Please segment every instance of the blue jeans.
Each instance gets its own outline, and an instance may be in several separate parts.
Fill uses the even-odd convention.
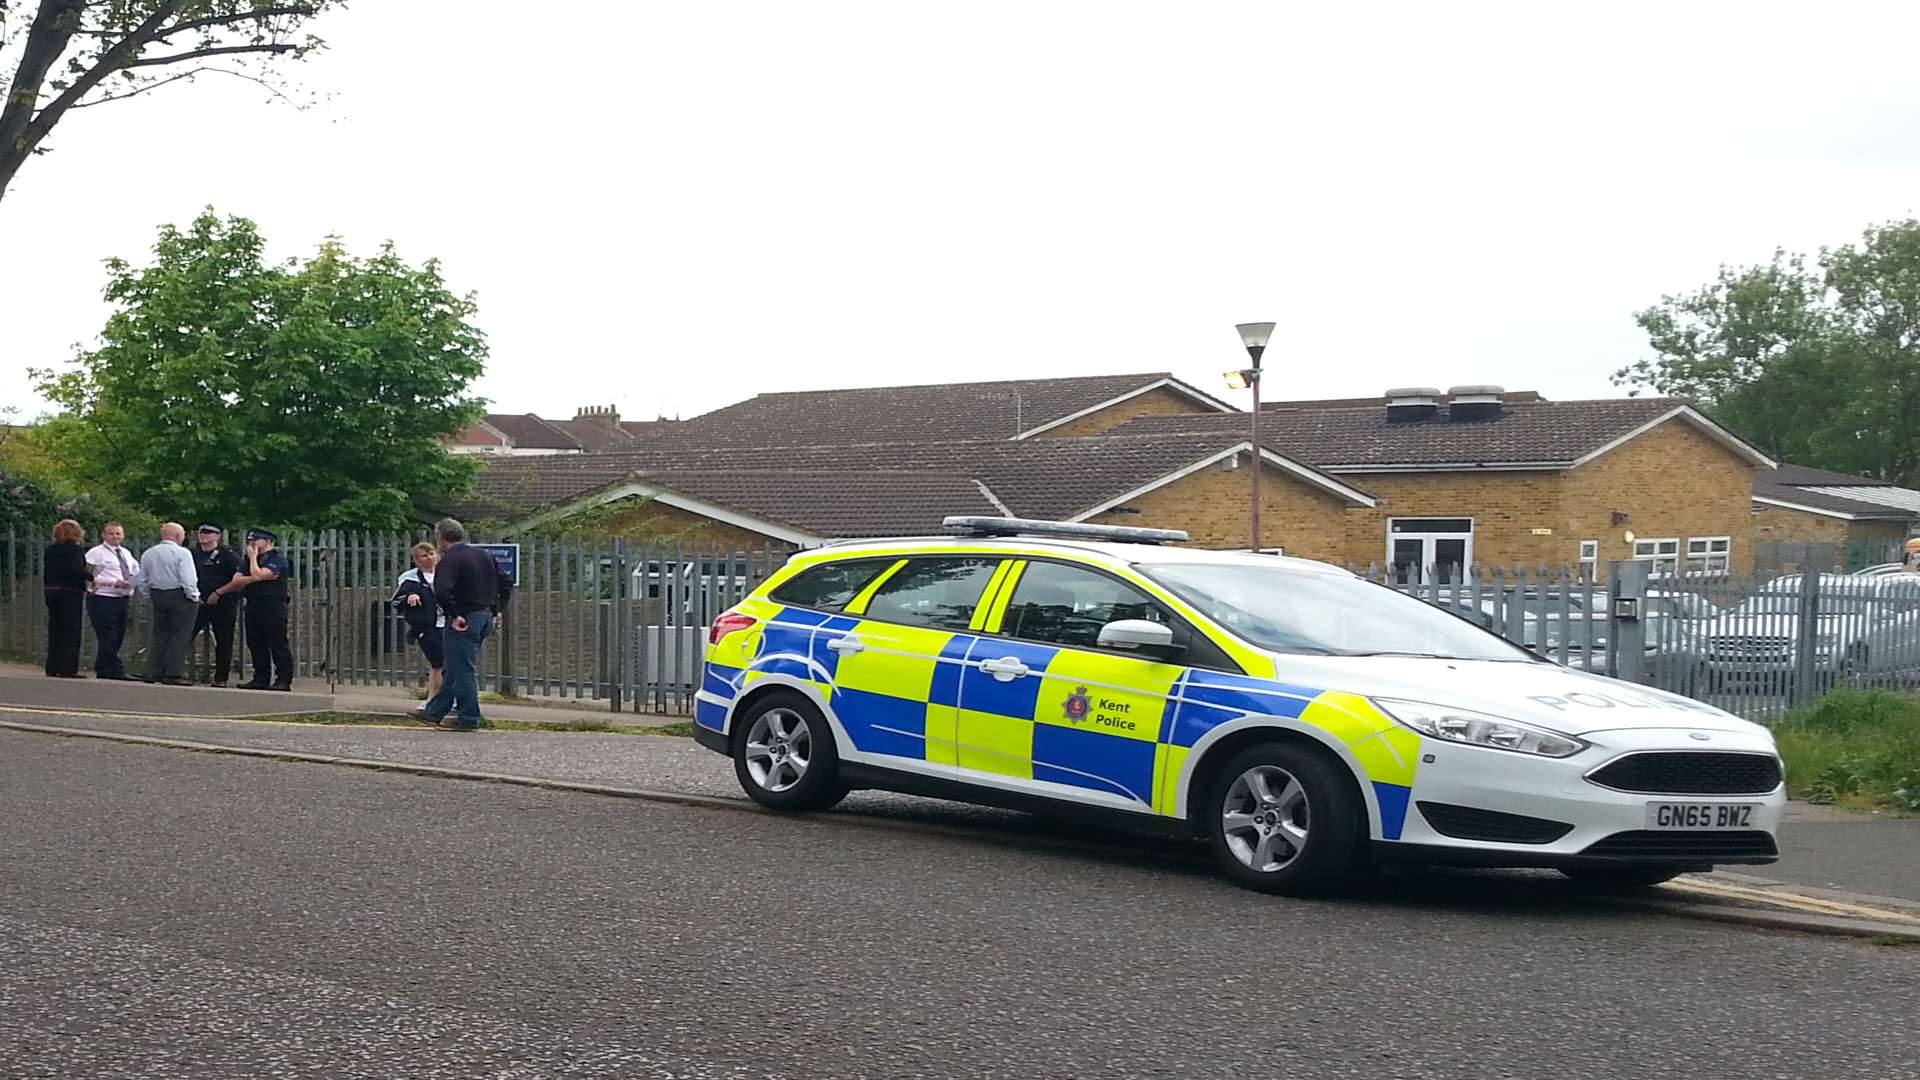
[[[459,722],[477,724],[481,719],[477,673],[478,662],[483,643],[493,627],[494,618],[491,612],[483,610],[466,615],[467,630],[456,631],[451,622],[440,632],[445,658],[443,679],[440,691],[424,705],[425,712],[438,720],[456,714]]]

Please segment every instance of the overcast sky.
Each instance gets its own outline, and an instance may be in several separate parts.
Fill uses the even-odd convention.
[[[1630,313],[1709,279],[1718,264],[1852,240],[1866,224],[1920,213],[1920,4],[1321,5],[1102,2],[628,3],[537,5],[471,0],[359,0],[313,26],[332,46],[296,76],[331,99],[303,113],[264,102],[260,89],[211,79],[69,116],[0,204],[0,403],[38,412],[24,369],[62,362],[104,322],[102,258],[142,259],[160,222],[185,222],[204,204],[258,221],[277,255],[305,254],[330,231],[361,253],[390,238],[411,261],[439,256],[456,288],[476,291],[493,358],[477,389],[499,410],[569,417],[576,405],[614,403],[627,418],[696,413],[758,391],[1167,369],[1226,397],[1219,373],[1242,362],[1233,322],[1277,319],[1268,397],[1362,395],[1394,385],[1493,382],[1559,397],[1614,396],[1608,373],[1646,352]]]

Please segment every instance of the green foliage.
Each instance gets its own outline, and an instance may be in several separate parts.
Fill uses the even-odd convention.
[[[1836,690],[1790,716],[1773,730],[1786,766],[1789,794],[1818,803],[1849,803],[1920,812],[1920,697],[1881,690]]]
[[[1690,398],[1773,457],[1808,465],[1873,476],[1904,485],[1920,485],[1920,220],[1906,220],[1868,229],[1858,244],[1821,250],[1812,269],[1804,257],[1777,252],[1768,264],[1741,268],[1722,267],[1715,281],[1692,293],[1670,297],[1636,315],[1656,355],[1615,372],[1614,382]]]
[[[112,493],[168,516],[318,528],[402,528],[416,499],[467,486],[478,465],[447,453],[439,441],[478,419],[483,405],[464,394],[484,367],[484,336],[468,322],[476,304],[447,290],[435,260],[412,268],[387,244],[369,259],[354,258],[332,237],[310,258],[270,266],[263,261],[263,240],[252,222],[207,211],[184,229],[164,226],[146,268],[111,259],[106,297],[116,305],[96,350],[81,354],[66,371],[34,371],[40,391],[67,411],[46,427],[56,457],[88,489]]]
[[[59,471],[40,448],[40,431],[31,427],[8,427],[0,430],[0,531],[11,528],[16,535],[46,537],[46,532],[55,521],[68,517],[78,521],[87,531],[88,537],[97,537],[104,523],[117,520],[134,532],[152,532],[160,522],[143,511],[86,493],[69,490],[59,478]],[[11,410],[0,410],[0,419],[11,418]]]

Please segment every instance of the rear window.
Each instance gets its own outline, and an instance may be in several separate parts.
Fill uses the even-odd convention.
[[[884,558],[826,563],[803,571],[771,592],[768,598],[781,604],[825,610],[841,610],[880,573],[898,560]]]

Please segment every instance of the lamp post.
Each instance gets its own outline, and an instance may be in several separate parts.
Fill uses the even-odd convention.
[[[1251,462],[1251,551],[1262,551],[1260,517],[1261,512],[1260,489],[1261,449],[1259,435],[1260,381],[1262,357],[1276,323],[1271,322],[1237,324],[1236,328],[1251,359],[1251,367],[1225,374],[1228,387],[1235,389],[1252,389],[1253,399],[1250,424]]]

